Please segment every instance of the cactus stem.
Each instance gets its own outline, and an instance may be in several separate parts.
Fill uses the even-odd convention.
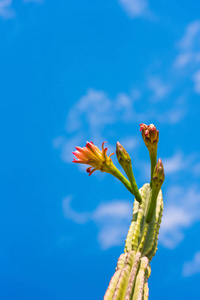
[[[142,200],[142,198],[139,192],[138,187],[136,183],[134,175],[132,170],[132,166],[130,171],[129,169],[127,172],[128,173],[126,173],[129,179],[132,189],[132,191],[137,201],[141,204]]]
[[[139,289],[139,292],[137,300],[141,300],[143,299],[144,291],[145,280],[146,278],[145,274],[149,263],[149,259],[146,257],[143,258],[144,262],[143,262],[144,264],[142,270],[140,270],[141,274],[141,281]]]
[[[142,199],[137,186],[133,172],[132,168],[131,159],[129,155],[123,146],[118,142],[117,141],[116,148],[116,152],[117,158],[120,164],[124,170],[130,182],[132,190],[132,192],[134,195],[137,201],[140,203],[142,202]]]
[[[133,290],[133,288],[135,281],[136,276],[138,268],[140,262],[141,254],[140,252],[137,252],[135,259],[135,261],[131,271],[129,283],[127,288],[126,293],[125,300],[130,300],[131,295]]]
[[[113,175],[120,180],[129,191],[134,195],[134,193],[132,187],[130,183],[122,173],[114,166],[112,168],[112,175]]]
[[[113,298],[111,299],[116,300],[120,300],[124,298],[124,294],[126,290],[126,287],[128,284],[129,279],[132,266],[135,259],[135,253],[134,251],[130,251],[127,255],[126,257],[125,264],[122,270],[117,283],[116,288],[114,292]]]
[[[148,284],[149,283],[145,282],[144,287],[144,295],[143,300],[148,300],[149,295],[149,291]]]
[[[152,189],[152,182],[154,169],[156,165],[157,161],[157,148],[154,152],[150,152],[151,169],[151,175],[150,186]]]
[[[159,191],[155,190],[152,190],[152,196],[149,209],[147,214],[146,221],[148,223],[150,223],[152,218],[155,211],[156,206],[157,198]]]

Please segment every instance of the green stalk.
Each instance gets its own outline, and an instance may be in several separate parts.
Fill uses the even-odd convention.
[[[134,193],[132,187],[130,183],[120,171],[113,165],[111,170],[109,171],[112,172],[111,174],[121,181],[128,190],[134,195]]]
[[[148,300],[148,285],[147,281],[150,275],[151,271],[149,263],[156,252],[157,248],[158,234],[162,216],[163,206],[162,192],[157,195],[158,187],[153,192],[149,184],[146,184],[139,190],[142,197],[142,203],[140,204],[135,200],[133,211],[133,217],[127,238],[126,240],[125,253],[120,256],[115,273],[111,280],[103,300]],[[149,223],[146,222],[146,218],[148,214],[148,208],[151,202],[155,203],[152,217]],[[159,173],[161,176],[161,171],[157,169],[158,177],[157,182],[153,181],[153,188],[157,184],[160,178]],[[159,167],[160,169],[160,162]]]
[[[152,182],[154,169],[156,165],[157,161],[157,149],[151,152],[149,152],[150,154],[151,168],[151,176],[150,185],[152,188]]]
[[[155,211],[156,207],[156,202],[158,194],[160,190],[160,188],[155,190],[154,188],[152,191],[152,196],[151,200],[150,205],[146,219],[146,223],[150,223],[151,220]]]
[[[131,159],[128,153],[122,145],[118,142],[117,141],[116,148],[116,155],[118,160],[120,164],[124,170],[130,182],[132,188],[132,192],[138,202],[141,203],[142,201],[142,199],[137,186],[133,172],[132,168]]]

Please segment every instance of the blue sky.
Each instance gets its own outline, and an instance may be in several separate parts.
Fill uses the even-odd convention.
[[[150,299],[198,299],[200,295],[199,285],[200,275],[200,245],[199,241],[200,221],[200,155],[199,124],[200,98],[200,3],[188,1],[121,0],[83,1],[79,0],[57,1],[0,0],[0,69],[1,103],[0,115],[1,129],[1,160],[0,164],[1,188],[1,200],[0,295],[1,300],[46,299],[50,300],[79,299],[102,299],[116,265],[117,259],[123,251],[124,242],[131,218],[133,198],[120,182],[108,174],[97,172],[88,178],[84,166],[72,165],[72,153],[77,145],[85,147],[86,140],[91,140],[100,147],[102,142],[106,140],[109,154],[115,150],[115,143],[119,140],[129,152],[132,158],[134,173],[139,187],[149,180],[149,158],[139,130],[139,123],[154,123],[160,131],[158,155],[164,162],[166,177],[163,190],[165,208],[159,239],[158,251],[151,264],[152,274],[149,281]]]

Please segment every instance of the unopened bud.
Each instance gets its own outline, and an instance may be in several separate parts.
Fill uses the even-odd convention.
[[[141,125],[140,123],[140,131],[142,132],[142,136],[145,143],[145,144],[150,152],[151,152],[157,149],[157,145],[159,140],[159,132],[153,124],[147,125],[142,123]]]
[[[150,223],[154,214],[155,214],[156,207],[156,203],[158,195],[165,178],[164,169],[161,159],[159,159],[154,169],[152,181],[152,196],[150,206],[147,214],[146,221],[148,223]]]
[[[161,160],[162,159],[159,159],[154,169],[152,183],[152,185],[157,187],[161,187],[164,181],[165,177],[163,164]]]
[[[129,155],[123,146],[118,142],[117,141],[116,148],[116,155],[118,160],[120,164],[123,168],[129,166],[127,165],[131,165],[131,159]]]

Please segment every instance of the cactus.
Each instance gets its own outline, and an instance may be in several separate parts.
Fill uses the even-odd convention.
[[[73,162],[87,164],[95,168],[92,171],[90,166],[87,170],[90,176],[96,170],[109,173],[119,179],[125,186],[135,197],[133,208],[133,213],[131,222],[125,243],[124,253],[120,255],[115,272],[111,279],[103,300],[146,300],[149,296],[148,279],[151,273],[150,261],[157,251],[158,237],[163,211],[163,201],[161,189],[165,177],[163,165],[161,159],[157,160],[157,152],[158,136],[159,132],[153,124],[147,125],[141,123],[140,127],[143,139],[149,151],[151,163],[151,177],[150,184],[146,183],[139,191],[133,174],[131,160],[129,155],[121,144],[117,141],[116,150],[116,154],[119,162],[129,179],[126,179],[120,171],[114,165],[111,158],[107,156],[107,148],[104,150],[104,142],[101,151],[89,141],[84,148],[76,147],[77,151],[73,153],[76,157]]]

